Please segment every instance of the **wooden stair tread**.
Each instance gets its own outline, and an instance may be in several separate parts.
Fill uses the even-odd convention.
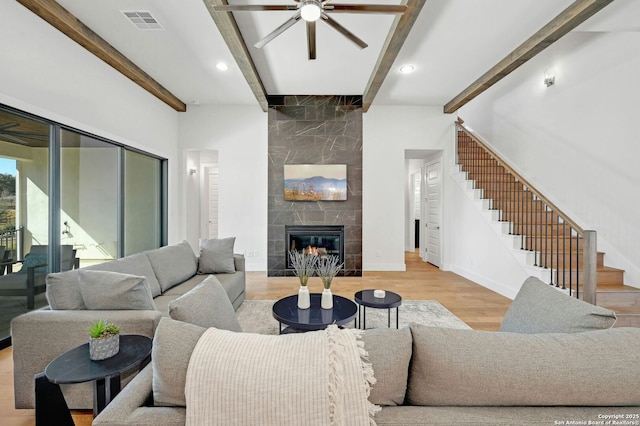
[[[602,305],[601,307],[608,309],[617,313],[617,314],[632,315],[640,315],[640,306],[612,306]]]
[[[598,286],[597,291],[598,292],[640,292],[640,288],[633,287],[625,285],[621,283],[617,284],[610,284]]]

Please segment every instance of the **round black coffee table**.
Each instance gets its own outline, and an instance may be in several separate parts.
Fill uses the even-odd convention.
[[[148,337],[140,335],[120,335],[119,352],[114,356],[104,360],[94,361],[89,358],[89,344],[85,343],[60,355],[49,363],[45,369],[42,378],[55,385],[64,384],[71,384],[94,381],[94,416],[100,413],[105,407],[119,392],[121,387],[120,374],[138,365],[143,366],[149,361],[152,347],[152,340]],[[38,395],[36,395],[36,412],[38,417]],[[41,418],[48,417],[45,413],[41,412]],[[36,394],[38,393],[38,383],[36,378]]]
[[[396,308],[396,328],[399,328],[399,313],[398,308],[402,303],[402,297],[396,293],[389,291],[385,291],[385,298],[378,298],[374,297],[374,289],[367,289],[355,293],[354,298],[356,303],[362,307],[358,312],[358,323],[362,329],[366,329],[366,308],[369,307],[377,309],[388,309],[388,327],[391,328],[391,315],[390,313],[392,308]],[[360,315],[362,309],[362,320]]]
[[[321,293],[311,293],[310,298],[311,306],[307,309],[298,309],[297,304],[298,295],[289,296],[279,300],[274,304],[272,310],[274,318],[279,321],[280,327],[280,334],[305,331],[321,330],[331,324],[342,325],[354,320],[358,311],[357,306],[354,302],[341,296],[333,295],[333,309],[321,309]],[[283,324],[290,326],[283,330]]]

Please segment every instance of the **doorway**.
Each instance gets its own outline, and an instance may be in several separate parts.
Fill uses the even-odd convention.
[[[442,258],[441,222],[442,200],[442,166],[441,162],[442,150],[405,150],[406,187],[405,241],[405,250],[409,252],[417,251],[422,262],[428,262],[440,268]]]
[[[218,238],[219,220],[219,182],[220,178],[218,156],[218,150],[185,150],[185,159],[186,177],[184,182],[185,196],[185,206],[193,206],[197,208],[185,208],[186,228],[186,239],[194,249],[199,248],[200,240]]]

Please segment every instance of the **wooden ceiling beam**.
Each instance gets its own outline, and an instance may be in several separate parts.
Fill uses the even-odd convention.
[[[267,94],[256,67],[245,44],[240,31],[232,13],[215,11],[214,6],[224,5],[228,4],[226,0],[203,0],[210,14],[232,54],[250,88],[257,100],[262,110],[266,112],[268,108]]]
[[[93,31],[55,1],[51,0],[16,0],[21,4],[109,65],[147,91],[177,111],[182,112],[186,111],[186,104],[179,99]]]
[[[395,61],[407,37],[426,1],[427,0],[404,0],[401,4],[407,5],[407,8],[404,14],[395,17],[391,28],[363,94],[363,111],[367,112]]]
[[[444,106],[444,113],[453,113],[470,101],[532,58],[612,2],[614,0],[577,0],[523,43],[456,96]]]

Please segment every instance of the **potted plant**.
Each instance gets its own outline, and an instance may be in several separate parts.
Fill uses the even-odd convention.
[[[315,271],[316,264],[318,260],[317,256],[296,251],[297,250],[292,250],[289,254],[290,261],[295,274],[299,278],[300,284],[298,299],[298,308],[303,309],[308,309],[310,306],[310,294],[307,285],[309,277],[313,275]]]
[[[102,318],[91,325],[89,329],[89,344],[90,360],[103,360],[111,357],[117,354],[119,350],[119,327],[112,323]]]
[[[324,288],[321,300],[321,307],[324,309],[333,309],[333,297],[330,288],[333,279],[343,267],[344,263],[339,263],[339,258],[336,256],[326,256],[319,259],[317,263],[317,273],[323,283]]]

